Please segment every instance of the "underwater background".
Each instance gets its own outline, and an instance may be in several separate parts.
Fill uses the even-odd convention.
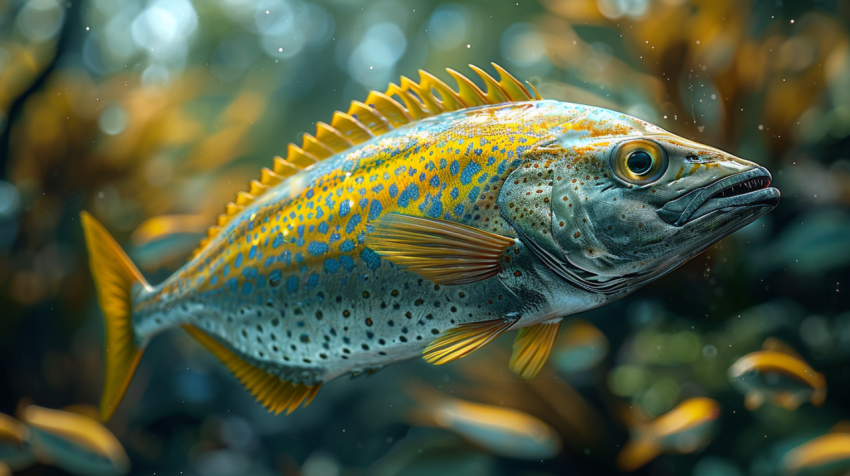
[[[549,364],[534,380],[524,381],[508,370],[511,335],[456,362],[435,368],[419,359],[387,367],[374,375],[330,381],[310,406],[287,416],[268,414],[222,365],[179,329],[153,339],[123,402],[106,428],[120,441],[130,465],[83,459],[85,437],[66,432],[24,458],[28,443],[0,434],[0,475],[102,474],[175,475],[588,475],[621,473],[617,457],[629,439],[664,414],[686,421],[674,409],[691,399],[710,398],[720,410],[706,426],[665,439],[662,453],[632,474],[713,476],[720,475],[850,474],[850,446],[830,448],[822,437],[850,432],[850,223],[850,0],[474,0],[443,3],[420,0],[90,0],[0,0],[0,413],[25,421],[29,404],[85,416],[99,402],[102,383],[103,324],[88,266],[79,213],[87,209],[110,230],[153,284],[180,268],[227,202],[292,142],[355,101],[423,68],[452,85],[446,66],[467,74],[469,62],[495,74],[491,61],[533,84],[544,98],[601,106],[633,115],[680,135],[767,166],[783,199],[773,212],[727,238],[667,276],[610,305],[566,319]],[[782,349],[824,376],[828,392],[822,406],[769,399],[756,409],[730,381],[728,370],[741,357],[764,348]],[[765,376],[766,391],[798,391],[798,383],[778,370]],[[791,462],[806,443],[833,456],[799,467]]]

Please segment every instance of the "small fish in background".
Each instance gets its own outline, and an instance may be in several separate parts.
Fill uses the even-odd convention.
[[[441,428],[454,432],[473,444],[482,448],[495,455],[524,460],[538,460],[552,458],[560,452],[562,445],[561,439],[554,429],[539,419],[527,413],[507,407],[473,402],[450,397],[423,386],[416,386],[409,392],[422,406],[412,412],[410,418],[415,425]]]
[[[803,403],[809,401],[816,406],[822,405],[825,399],[827,390],[826,381],[822,374],[818,373],[798,354],[791,347],[775,338],[769,338],[763,345],[763,350],[751,353],[742,357],[729,368],[728,375],[731,385],[745,395],[745,407],[751,411],[756,410],[767,400],[789,411],[795,410]]]
[[[553,365],[557,370],[566,374],[571,374],[589,370],[597,366],[607,355],[609,348],[608,340],[598,328],[581,319],[575,319],[566,325],[562,333],[563,337],[558,340],[553,357]]]
[[[664,452],[672,452],[686,454],[701,450],[710,442],[709,438],[720,415],[720,406],[714,399],[699,397],[686,400],[667,413],[647,423],[636,423],[633,429],[634,434],[617,457],[617,466],[622,470],[628,472],[633,471],[643,466]]]
[[[10,475],[14,471],[19,471],[31,467],[36,461],[32,448],[29,441],[30,433],[29,429],[19,421],[12,417],[4,414],[0,414],[0,476]]]
[[[85,414],[97,414],[97,410],[93,408],[87,409],[81,406],[70,407],[72,411],[54,410],[32,405],[22,405],[18,412],[18,417],[29,431],[29,441],[32,446],[32,450],[39,462],[56,466],[70,473],[82,476],[115,476],[127,474],[130,468],[129,458],[122,446],[114,435],[96,420]]]
[[[132,247],[132,255],[141,268],[147,271],[153,271],[163,268],[170,269],[179,267],[187,254],[196,247],[197,241],[206,236],[206,232],[210,218],[204,215],[175,215],[157,215],[146,220],[133,231],[130,240]]]
[[[811,476],[820,475],[837,475],[850,473],[850,423],[843,421],[836,425],[828,434],[815,438],[788,451],[781,460],[780,465],[781,474],[790,476],[803,475]]]

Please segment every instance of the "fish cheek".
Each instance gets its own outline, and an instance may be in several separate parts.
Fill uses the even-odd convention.
[[[552,208],[553,194],[552,196],[553,182],[557,180],[556,171],[557,164],[553,164],[551,160],[544,157],[539,159],[533,158],[529,160],[510,174],[501,189],[498,198],[498,205],[501,214],[520,234],[525,239],[531,239],[548,251],[556,256],[560,256],[562,252],[553,238]]]
[[[609,227],[616,222],[616,209],[607,203],[608,199],[601,198],[596,185],[587,181],[570,178],[554,184],[552,201],[553,223],[553,236],[566,256],[575,264],[589,271],[602,271],[597,269],[609,254]]]

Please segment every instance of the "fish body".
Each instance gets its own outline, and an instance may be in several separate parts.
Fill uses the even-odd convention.
[[[552,458],[559,453],[562,445],[560,437],[554,429],[536,417],[515,409],[466,401],[441,395],[414,412],[415,423],[449,430],[460,435],[469,441],[493,454],[518,459],[536,460]]]
[[[708,398],[693,398],[683,402],[667,413],[645,424],[639,425],[634,429],[634,435],[617,457],[617,466],[624,471],[632,471],[641,467],[663,452],[691,453],[704,447],[709,441],[711,431],[715,428],[715,424],[720,415],[720,408],[717,402]]]
[[[562,317],[602,306],[667,273],[728,234],[768,212],[779,200],[766,169],[721,151],[680,138],[644,121],[610,110],[537,98],[504,73],[500,84],[490,78],[486,95],[458,79],[461,93],[440,89],[424,72],[417,103],[392,84],[389,90],[405,101],[404,118],[371,94],[375,110],[355,102],[332,135],[321,123],[315,138],[306,135],[302,148],[291,146],[287,161],[276,159],[276,170],[301,162],[309,149],[325,158],[270,185],[252,184],[257,194],[241,194],[192,260],[161,285],[149,286],[124,256],[115,243],[91,217],[83,216],[96,281],[119,285],[119,290],[99,285],[101,305],[107,315],[107,337],[119,350],[108,364],[104,402],[117,403],[148,340],[165,329],[181,326],[214,353],[271,409],[289,409],[314,396],[319,385],[343,374],[366,372],[423,354],[431,363],[445,363],[468,354],[509,329],[521,329],[511,367],[526,378],[534,375],[549,355]],[[353,118],[368,125],[359,129],[345,125]],[[444,100],[438,104],[430,91],[438,88]],[[419,106],[438,112],[428,117]]]
[[[787,351],[763,350],[744,355],[728,369],[729,380],[733,386],[745,395],[745,406],[750,410],[756,410],[766,400],[788,410],[795,410],[803,403],[809,401],[819,407],[825,400],[827,387],[825,378],[797,355],[790,355]]]
[[[784,475],[829,475],[846,474],[850,469],[850,433],[842,432],[833,432],[814,439],[796,447],[784,455],[781,461],[781,468]]]
[[[16,471],[27,469],[38,462],[58,467],[72,474],[88,476],[118,476],[129,473],[130,465],[126,452],[113,434],[95,419],[89,416],[92,412],[87,405],[74,405],[63,410],[49,409],[32,405],[19,405],[18,420],[0,413],[0,463]],[[98,411],[92,407],[95,418]]]

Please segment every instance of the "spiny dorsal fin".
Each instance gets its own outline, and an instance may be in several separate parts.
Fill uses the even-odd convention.
[[[446,112],[472,107],[509,102],[538,100],[542,99],[530,82],[525,86],[500,66],[491,63],[501,77],[498,81],[481,69],[470,64],[471,69],[480,76],[486,87],[486,91],[478,87],[473,81],[452,69],[446,70],[457,83],[458,91],[454,90],[431,73],[421,70],[419,84],[406,77],[401,77],[400,86],[391,83],[384,93],[376,91],[370,92],[365,102],[353,101],[347,112],[335,112],[330,124],[318,122],[315,135],[304,134],[301,147],[289,143],[286,158],[275,157],[273,170],[264,167],[260,180],[251,182],[248,191],[239,193],[235,201],[227,205],[225,213],[218,217],[216,225],[209,229],[208,235],[193,253],[193,257],[199,253],[230,220],[258,197],[287,177],[310,167],[317,162],[370,139],[412,122]]]

